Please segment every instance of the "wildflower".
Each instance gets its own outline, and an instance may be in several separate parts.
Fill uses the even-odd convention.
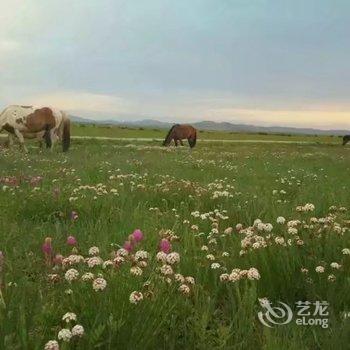
[[[228,234],[227,235],[232,233],[233,229],[232,227],[229,227],[224,230],[224,234]]]
[[[315,269],[316,272],[319,273],[324,273],[325,269],[323,266],[317,266]]]
[[[71,289],[67,289],[63,292],[68,295],[69,295],[73,294],[73,290]]]
[[[67,323],[69,323],[71,321],[76,321],[77,318],[75,313],[69,312],[67,313],[64,315],[63,314],[62,320],[66,322]]]
[[[44,350],[59,350],[59,345],[57,341],[55,340],[51,340],[47,342],[44,347]]]
[[[71,219],[72,221],[76,221],[78,218],[79,217],[77,212],[76,211],[72,211],[71,214]]]
[[[130,253],[126,250],[127,249],[121,248],[117,250],[116,255],[119,256],[123,257],[128,255]]]
[[[336,276],[333,274],[331,274],[327,277],[328,281],[333,282],[336,280]]]
[[[53,259],[53,263],[56,265],[61,265],[63,260],[63,256],[60,254],[56,254]]]
[[[135,260],[144,260],[148,259],[148,255],[149,255],[147,251],[141,250],[140,250],[136,252],[135,255]]]
[[[166,265],[166,264],[162,266],[160,270],[160,272],[164,275],[169,275],[173,274],[173,270],[171,266],[170,265]]]
[[[243,229],[243,225],[239,223],[239,224],[236,225],[236,229],[238,232],[242,230]]]
[[[141,242],[139,241],[143,240],[143,234],[141,230],[137,229],[136,229],[133,233],[132,235],[134,240],[136,241],[134,242]]]
[[[171,249],[171,243],[166,239],[162,239],[160,243],[160,250],[165,253],[167,254],[170,253]]]
[[[345,255],[350,255],[350,249],[349,248],[345,248],[342,250],[342,254]]]
[[[174,279],[178,282],[179,282],[183,283],[185,280],[184,276],[178,273],[174,275]]]
[[[235,282],[239,280],[240,280],[241,277],[238,270],[237,272],[236,269],[234,271],[233,269],[229,276],[229,281],[234,282]]]
[[[66,341],[64,342],[69,342],[72,336],[72,334],[70,330],[68,329],[61,329],[58,334],[58,339],[61,340]]]
[[[141,292],[137,291],[133,291],[130,295],[129,299],[130,303],[134,304],[138,304],[139,302],[143,300],[143,294]]]
[[[308,274],[309,270],[306,268],[301,268],[301,272],[305,274]]]
[[[205,245],[204,244],[201,248],[202,251],[208,251],[208,247]]]
[[[222,257],[228,257],[231,255],[227,252],[223,252],[222,255]]]
[[[93,279],[94,279],[94,274],[90,272],[86,272],[88,273],[84,273],[81,278],[84,281],[89,281]]]
[[[230,275],[226,273],[222,274],[221,273],[220,278],[219,276],[221,282],[226,282],[230,280]]]
[[[70,265],[78,264],[79,263],[83,261],[84,261],[84,257],[80,255],[74,254],[72,254],[66,258],[65,257],[62,261],[63,266]]]
[[[103,278],[101,277],[96,278],[93,282],[93,289],[96,291],[101,291],[105,289],[107,285],[107,281]]]
[[[92,256],[100,254],[99,253],[99,248],[95,246],[91,247],[90,247],[88,252],[90,256],[91,255]]]
[[[103,260],[99,257],[98,256],[94,256],[90,258],[89,258],[86,260],[88,267],[93,268],[91,267],[97,266],[103,264]]]
[[[131,266],[130,273],[136,276],[138,276],[142,275],[143,272],[141,268],[137,266],[133,266],[132,268]]]
[[[129,254],[133,249],[133,244],[129,239],[127,242],[126,240],[123,246],[123,247]]]
[[[278,223],[279,224],[284,224],[286,220],[284,217],[280,216],[276,219],[277,224]]]
[[[185,282],[189,284],[193,285],[195,284],[195,280],[192,276],[189,276],[185,277]]]
[[[103,269],[107,269],[106,268],[113,265],[113,261],[109,260],[107,260],[103,262],[102,267]]]
[[[208,254],[206,257],[207,259],[212,261],[215,260],[215,256],[212,254]]]
[[[75,246],[77,243],[76,238],[73,236],[68,236],[67,241],[66,243],[71,246]]]
[[[218,263],[212,263],[211,265],[211,269],[216,269],[220,268],[221,265]]]
[[[292,235],[296,235],[298,232],[298,230],[294,227],[289,227],[288,229],[288,233]]]
[[[72,332],[71,330],[73,336],[75,336],[82,337],[84,334],[84,329],[82,325],[76,324],[78,325],[76,325],[72,328]]]
[[[187,295],[190,293],[190,289],[186,284],[182,284],[179,286],[179,290],[182,294]]]
[[[257,269],[255,268],[250,268],[247,273],[247,275],[248,279],[252,280],[256,279],[254,280],[258,280],[260,279],[260,275]]]
[[[331,267],[335,269],[339,269],[341,266],[341,265],[335,262],[332,262],[330,265]]]
[[[79,272],[75,269],[72,268],[72,269],[67,270],[65,274],[65,279],[69,282],[70,282],[77,279],[79,275]]]
[[[51,254],[52,252],[52,238],[50,237],[46,237],[48,238],[45,238],[44,244],[42,246],[42,251],[46,254]]]
[[[180,260],[180,255],[176,252],[171,252],[173,253],[169,253],[166,257],[166,262],[171,265],[172,265],[179,262]]]
[[[162,251],[161,251],[157,253],[156,257],[157,261],[162,262],[166,262],[166,260],[167,254]]]

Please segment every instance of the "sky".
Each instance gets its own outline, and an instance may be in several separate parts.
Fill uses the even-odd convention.
[[[324,128],[350,128],[350,1],[344,0],[103,0],[0,0],[0,109],[10,104],[48,105],[65,110],[74,115],[95,119],[135,120],[150,118],[165,121],[189,122],[202,120],[225,121],[249,124]]]

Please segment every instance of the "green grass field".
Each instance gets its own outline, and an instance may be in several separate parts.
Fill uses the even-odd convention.
[[[198,135],[199,140],[260,140],[283,141],[300,141],[314,143],[318,142],[321,143],[330,143],[341,144],[341,138],[337,136],[298,135],[286,134],[275,134],[253,133],[222,132],[218,131],[203,131],[199,130]],[[165,135],[167,134],[168,130],[146,128],[135,128],[96,124],[91,125],[85,124],[73,124],[72,130],[72,134],[76,136],[101,137],[128,138],[143,138],[164,139]]]
[[[200,144],[190,152],[187,147],[175,149],[158,147],[159,142],[141,143],[74,140],[68,153],[40,151],[31,146],[28,156],[14,150],[0,150],[0,248],[4,257],[1,262],[0,349],[45,349],[54,349],[47,342],[57,340],[61,349],[330,349],[347,349],[349,345],[350,279],[350,256],[345,249],[350,247],[350,198],[349,194],[350,148],[330,144],[312,145],[282,144]],[[327,301],[329,327],[296,324],[297,301]],[[258,298],[268,298],[275,306],[278,301],[286,303],[293,310],[293,318],[288,324],[273,324],[271,329],[259,321],[258,312],[263,310]],[[125,130],[74,126],[73,135],[124,137],[135,137],[142,131],[142,137],[162,138],[163,131]],[[161,240],[164,245],[171,241],[171,251],[180,255],[159,253]],[[83,325],[85,334],[70,337],[74,324]],[[67,323],[61,319],[68,311],[76,314],[76,320]],[[143,231],[143,241],[129,236],[136,229]],[[223,134],[203,132],[202,137],[222,138]],[[224,134],[229,138],[251,138],[251,135]],[[67,236],[74,236],[78,243],[74,246],[67,244]],[[127,240],[131,250],[127,256],[121,248]],[[52,246],[48,243],[42,252],[44,239],[52,238]],[[90,251],[95,257],[89,256],[89,248],[97,245],[99,252]],[[304,207],[304,212],[296,209],[308,203],[314,204]],[[276,317],[276,323],[282,323],[286,319]]]

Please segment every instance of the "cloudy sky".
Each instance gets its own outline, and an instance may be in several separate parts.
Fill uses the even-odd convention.
[[[0,0],[0,109],[9,104],[34,104],[55,106],[80,116],[98,119],[112,118],[124,120],[148,118],[170,121],[214,120],[269,125],[311,126],[325,128],[350,128],[350,0],[146,0]]]

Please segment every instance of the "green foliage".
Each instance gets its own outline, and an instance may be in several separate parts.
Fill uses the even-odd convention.
[[[233,283],[220,283],[221,270],[212,270],[201,248],[211,228],[211,222],[191,217],[193,211],[204,213],[217,209],[227,211],[228,220],[220,222],[220,232],[239,223],[249,227],[257,218],[273,224],[275,235],[286,235],[285,229],[275,223],[277,216],[308,221],[311,216],[325,217],[331,205],[350,208],[349,183],[349,168],[350,154],[347,148],[327,145],[242,144],[201,144],[191,152],[187,147],[175,150],[157,147],[157,143],[129,145],[130,141],[116,142],[74,140],[69,154],[40,151],[32,147],[28,155],[19,154],[16,149],[0,153],[0,248],[5,255],[3,298],[4,304],[0,304],[0,349],[41,349],[48,340],[57,338],[58,331],[64,326],[61,320],[63,314],[70,311],[75,312],[86,333],[84,337],[61,347],[67,349],[328,349],[346,349],[350,323],[341,317],[341,312],[349,311],[350,299],[348,291],[350,286],[349,267],[341,253],[342,248],[350,247],[349,231],[341,235],[330,231],[317,240],[307,231],[301,231],[305,246],[279,247],[275,245],[240,256],[242,237],[235,233],[224,237],[218,236],[215,252],[229,252],[230,257],[219,260],[226,269],[257,267],[262,278],[257,281],[244,280]],[[106,261],[116,245],[121,245],[135,228],[141,228],[146,237],[139,247],[151,253],[149,265],[141,277],[131,276],[128,267],[109,273],[107,288],[101,292],[93,291],[90,284],[60,282],[55,284],[48,281],[47,274],[53,272],[45,263],[41,247],[45,237],[52,237],[55,251],[68,256],[70,249],[65,242],[69,234],[77,237],[79,253],[86,255],[90,246],[97,245]],[[299,300],[327,300],[330,304],[330,329],[290,324],[269,329],[258,322],[257,313],[260,309],[258,298],[283,301],[292,306]],[[179,269],[184,276],[195,276],[196,283],[189,297],[182,296],[175,285],[168,285],[159,280],[155,257],[160,239],[158,232],[169,228],[181,239],[172,246],[181,256]],[[324,262],[328,265],[334,261],[343,263],[334,283],[327,282],[327,275],[316,275],[314,267]],[[135,306],[129,302],[130,292],[142,289],[146,280],[154,284],[154,295]],[[80,131],[85,134],[118,133],[115,127],[105,128],[87,125]],[[213,198],[213,184],[219,180],[232,196]],[[316,208],[314,213],[296,213],[295,207],[312,202]],[[13,176],[21,180],[17,187],[4,186],[5,176]],[[80,184],[95,187],[100,183],[105,186],[107,193],[99,193],[94,189],[79,189]],[[301,267],[309,268],[313,283],[308,283],[300,271]],[[33,186],[28,179],[34,176],[43,176],[42,180]],[[75,223],[70,220],[71,210],[78,211],[79,218]],[[141,132],[156,137],[160,135],[159,131],[146,129]],[[350,219],[347,211],[336,218],[343,223]],[[192,224],[199,226],[199,232],[190,228]],[[68,287],[74,292],[70,295],[64,293]],[[137,134],[142,130],[123,130]],[[238,135],[226,133],[233,138]],[[118,195],[111,193],[116,188]]]

